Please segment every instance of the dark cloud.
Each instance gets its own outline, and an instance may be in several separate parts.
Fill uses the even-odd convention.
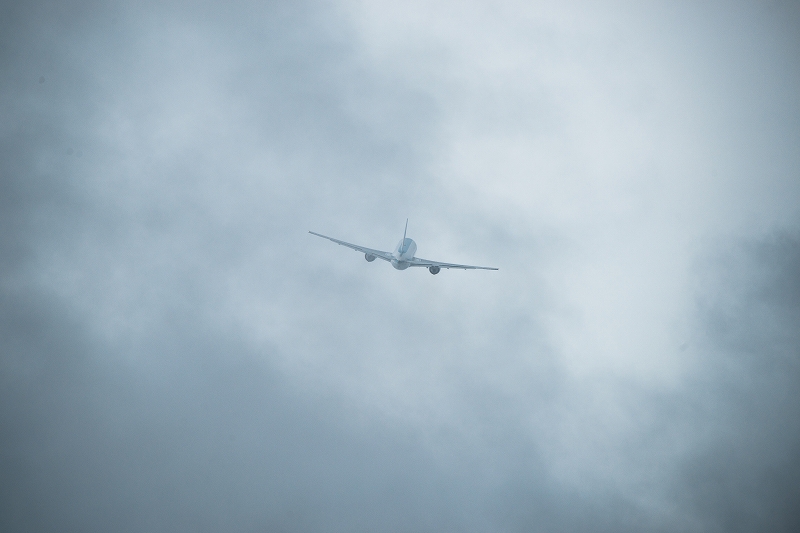
[[[97,345],[57,301],[30,294],[6,295],[3,304],[3,520],[5,529],[127,530],[184,528],[254,530],[315,530],[330,527],[361,530],[427,523],[432,530],[454,519],[433,511],[442,491],[441,478],[425,468],[426,458],[407,436],[382,427],[367,433],[348,432],[341,408],[296,397],[251,353],[227,339],[213,339],[193,327],[194,316],[182,316],[164,329],[141,339],[141,350],[160,363],[146,370],[116,359],[122,347]]]
[[[797,510],[800,499],[800,424],[795,414],[800,408],[800,277],[800,238],[794,233],[780,232],[756,242],[739,243],[731,249],[719,252],[705,264],[699,299],[703,329],[698,332],[698,341],[704,349],[698,353],[701,379],[694,383],[691,408],[699,434],[704,435],[701,453],[691,458],[684,467],[681,486],[682,498],[706,520],[709,530],[730,531],[753,531],[764,528],[774,531],[795,531],[800,525],[800,514]]]

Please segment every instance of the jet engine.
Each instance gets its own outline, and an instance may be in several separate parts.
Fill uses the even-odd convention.
[[[371,262],[375,260],[376,258],[376,256],[368,253],[365,253],[365,257],[366,261]]]
[[[440,271],[440,267],[435,265],[434,265],[429,267],[429,272],[434,275],[438,274]]]

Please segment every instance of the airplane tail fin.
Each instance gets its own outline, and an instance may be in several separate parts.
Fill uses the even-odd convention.
[[[404,234],[403,241],[401,242],[405,243],[406,235],[407,234],[408,218],[407,218],[404,231]]]

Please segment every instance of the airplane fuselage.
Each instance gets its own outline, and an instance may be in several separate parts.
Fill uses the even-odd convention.
[[[391,261],[393,267],[398,270],[406,270],[410,265],[410,261],[414,256],[417,249],[417,246],[413,239],[405,238],[398,242],[397,246],[392,254],[393,258]]]

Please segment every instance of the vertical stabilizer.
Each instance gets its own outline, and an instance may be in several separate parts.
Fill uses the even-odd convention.
[[[403,244],[403,245],[405,244],[406,234],[407,234],[408,218],[407,218],[404,231]]]

